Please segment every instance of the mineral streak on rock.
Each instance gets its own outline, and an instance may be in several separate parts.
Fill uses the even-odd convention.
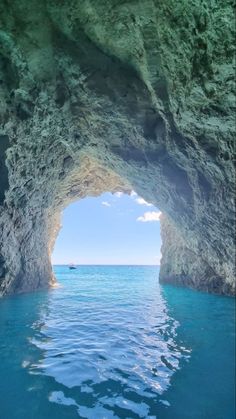
[[[229,294],[234,294],[234,172],[233,159],[235,128],[235,82],[234,49],[235,27],[232,0],[142,0],[123,1],[117,0],[30,0],[0,0],[0,6],[0,290],[1,294],[31,290],[47,286],[53,281],[50,260],[50,255],[58,228],[60,211],[71,201],[108,190],[136,190],[138,194],[159,207],[165,215],[162,224],[163,254],[160,281],[188,285],[200,289]]]

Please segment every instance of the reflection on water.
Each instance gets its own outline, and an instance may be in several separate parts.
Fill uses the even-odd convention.
[[[166,286],[160,287],[157,280],[158,274],[157,268],[149,267],[82,267],[72,272],[65,267],[56,267],[56,274],[61,286],[51,291],[12,297],[1,301],[0,308],[0,343],[2,362],[0,369],[2,379],[0,391],[1,419],[82,418],[202,418],[233,418],[233,329],[233,300]]]

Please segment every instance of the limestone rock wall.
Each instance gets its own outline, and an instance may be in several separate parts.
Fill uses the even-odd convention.
[[[211,291],[230,294],[234,293],[234,194],[235,178],[233,162],[235,130],[235,72],[234,49],[235,27],[232,0],[226,0],[146,0],[142,1],[94,0],[31,0],[0,0],[0,265],[0,294],[30,290],[49,285],[53,281],[50,263],[50,254],[59,224],[59,213],[70,202],[90,194],[95,195],[105,190],[135,190],[146,199],[157,205],[166,216],[163,226],[163,259],[160,280],[184,284]]]
[[[234,266],[234,251],[231,255],[232,259],[229,263],[222,266],[223,260],[219,254],[218,263],[206,257],[205,247],[196,240],[192,247],[186,245],[184,238],[179,232],[175,224],[166,216],[162,216],[161,225],[163,245],[162,246],[162,254],[160,276],[160,283],[171,283],[175,285],[187,286],[209,292],[231,295],[235,294],[235,280],[229,280],[234,273],[228,269]]]

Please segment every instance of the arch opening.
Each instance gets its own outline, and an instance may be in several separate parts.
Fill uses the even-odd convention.
[[[52,254],[52,265],[159,265],[161,257],[160,219],[161,213],[155,206],[147,202],[133,191],[129,195],[119,191],[112,194],[108,192],[102,194],[97,197],[88,197],[67,206],[63,212],[61,226]]]
[[[161,218],[161,233],[163,242],[160,275],[160,281],[189,286],[195,288],[218,293],[233,294],[235,283],[231,281],[233,265],[227,260],[223,263],[223,258],[219,256],[219,246],[212,248],[212,243],[204,228],[203,219],[194,221],[191,207],[188,207],[182,189],[183,183],[181,179],[172,176],[172,180],[167,182],[161,170],[161,166],[148,166],[143,162],[135,163],[136,153],[131,161],[118,158],[107,151],[105,154],[92,153],[90,148],[87,153],[78,150],[75,154],[69,153],[63,143],[60,148],[56,147],[58,159],[53,160],[53,168],[50,172],[51,178],[45,172],[42,177],[43,181],[38,190],[33,188],[32,199],[26,199],[26,193],[31,194],[32,186],[32,181],[27,182],[19,195],[15,194],[15,189],[10,189],[6,194],[6,203],[12,210],[5,214],[5,221],[3,233],[4,244],[1,250],[1,271],[4,275],[0,282],[0,295],[29,291],[54,285],[55,281],[52,270],[51,261],[51,255],[60,226],[60,218],[62,210],[71,203],[88,196],[98,196],[106,191],[113,193],[120,192],[130,194],[134,189],[142,199],[158,207],[163,214]],[[50,170],[50,166],[43,166],[41,170]],[[209,264],[209,254],[214,255]],[[10,206],[13,198],[15,207]],[[200,240],[202,235],[204,231],[204,240]]]

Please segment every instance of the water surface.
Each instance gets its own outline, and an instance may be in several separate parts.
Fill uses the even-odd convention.
[[[234,299],[205,294],[186,289],[158,285],[158,267],[120,267],[84,266],[70,272],[67,267],[54,267],[60,287],[54,290],[9,297],[0,300],[0,415],[1,419],[127,418],[189,419],[194,418],[230,419],[235,417],[234,404]]]

